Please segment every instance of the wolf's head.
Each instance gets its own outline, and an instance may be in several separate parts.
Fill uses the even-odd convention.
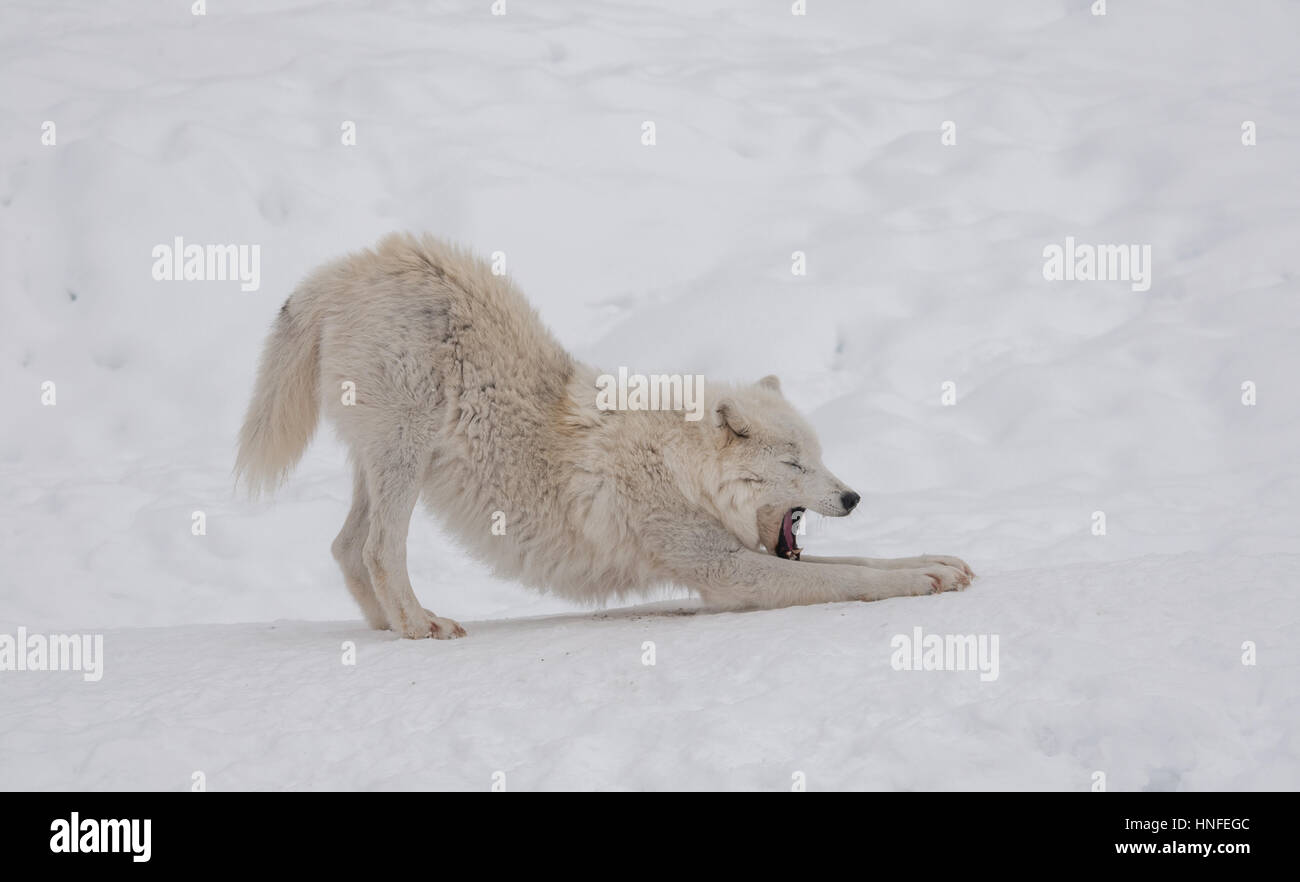
[[[713,434],[717,452],[706,490],[719,516],[734,535],[752,549],[760,545],[777,555],[797,560],[800,552],[795,537],[796,524],[806,508],[830,516],[845,516],[859,503],[860,495],[846,487],[821,461],[821,448],[814,431],[785,399],[776,376],[767,376],[752,386],[727,390],[712,402],[712,424],[702,427]]]

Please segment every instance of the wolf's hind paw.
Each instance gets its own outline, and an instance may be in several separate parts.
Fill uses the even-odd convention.
[[[467,633],[459,623],[449,618],[439,617],[430,613],[430,625],[429,636],[435,639],[453,639],[465,637]]]
[[[402,629],[402,636],[409,639],[453,639],[466,636],[466,631],[460,624],[451,619],[437,616],[431,612],[421,609],[419,614]]]

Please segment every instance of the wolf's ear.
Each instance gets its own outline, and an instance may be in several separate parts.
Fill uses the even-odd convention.
[[[734,399],[727,396],[718,401],[714,408],[714,421],[716,426],[724,429],[741,438],[748,437],[750,429],[749,421],[740,412]]]
[[[761,387],[782,395],[782,391],[779,379],[775,374],[771,374],[764,377],[758,381],[757,385]]]

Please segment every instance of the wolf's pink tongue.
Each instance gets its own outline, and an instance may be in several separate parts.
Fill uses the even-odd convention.
[[[792,550],[796,548],[793,531],[793,511],[788,511],[783,518],[782,527],[782,532],[787,548]]]

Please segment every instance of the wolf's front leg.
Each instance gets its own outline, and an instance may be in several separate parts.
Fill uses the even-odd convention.
[[[745,549],[726,553],[726,560],[715,561],[700,570],[688,583],[695,587],[709,606],[720,609],[773,608],[851,600],[872,601],[901,596],[916,596],[961,589],[969,585],[969,577],[962,570],[942,564],[928,564],[914,568],[885,570],[847,564],[794,561]]]
[[[913,557],[899,558],[828,557],[803,555],[800,560],[808,562],[838,564],[865,567],[884,570],[913,569],[937,565],[949,566],[961,571],[970,579],[975,578],[975,574],[968,564],[959,558],[945,555],[925,555]]]

